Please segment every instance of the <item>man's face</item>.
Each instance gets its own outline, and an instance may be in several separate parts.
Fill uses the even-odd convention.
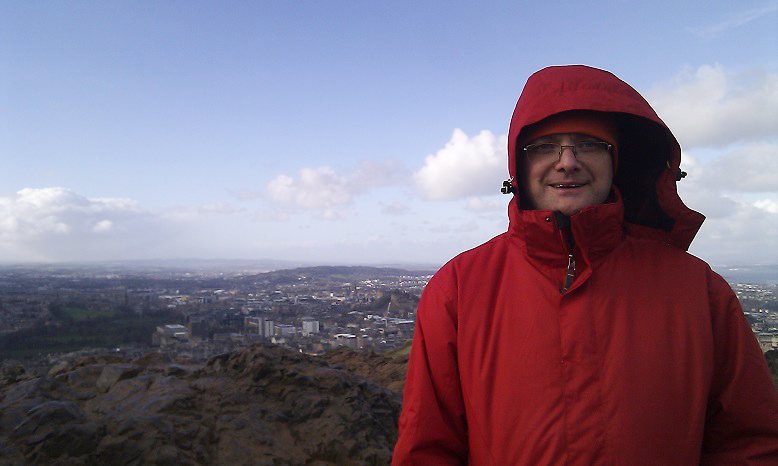
[[[557,161],[558,152],[551,158],[540,158],[530,157],[520,148],[519,155],[521,159],[521,173],[522,199],[530,209],[560,211],[567,215],[573,215],[589,205],[604,203],[610,192],[613,174],[611,154],[595,157],[576,157],[571,148],[565,147]],[[557,143],[563,145],[573,145],[580,142],[599,140],[586,135],[565,133],[546,136],[533,140],[529,144],[548,143]]]

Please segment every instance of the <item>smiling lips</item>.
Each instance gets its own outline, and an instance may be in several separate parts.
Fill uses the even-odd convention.
[[[584,186],[584,184],[582,183],[557,183],[548,185],[554,188],[576,188]]]

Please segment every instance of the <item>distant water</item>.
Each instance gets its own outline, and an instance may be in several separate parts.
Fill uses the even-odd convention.
[[[729,282],[769,285],[778,285],[778,265],[759,265],[757,266],[743,266],[739,267],[731,266],[715,266],[712,268]]]

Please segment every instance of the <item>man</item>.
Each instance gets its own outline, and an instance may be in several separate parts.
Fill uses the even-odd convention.
[[[685,252],[705,217],[687,208],[676,194],[676,181],[681,179],[679,143],[649,105],[634,89],[608,72],[583,66],[549,67],[530,76],[513,113],[508,139],[509,173],[503,192],[512,192],[509,231],[449,261],[428,283],[419,306],[393,463],[398,464],[718,464],[778,464],[778,399],[762,353],[728,284],[703,262]]]

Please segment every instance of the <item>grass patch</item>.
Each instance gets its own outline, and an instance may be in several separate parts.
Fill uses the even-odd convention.
[[[385,353],[385,356],[396,359],[399,358],[406,357],[410,355],[411,345],[412,341],[407,341],[401,346],[389,352]]]
[[[65,307],[63,312],[75,322],[104,318],[110,318],[116,316],[116,310],[98,309],[87,309],[75,307]]]
[[[102,313],[98,314],[93,311],[74,312],[78,319],[67,311],[72,320],[62,322],[58,325],[41,325],[0,336],[0,359],[33,357],[51,353],[70,352],[87,347],[96,348],[112,348],[129,345],[150,345],[151,336],[158,325],[182,323],[182,318],[178,313],[167,312],[139,315],[123,315],[119,312]]]

